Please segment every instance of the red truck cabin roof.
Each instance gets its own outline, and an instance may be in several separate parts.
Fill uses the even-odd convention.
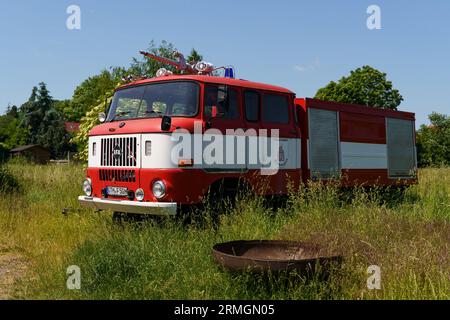
[[[236,79],[220,77],[213,76],[195,75],[175,75],[171,76],[155,77],[153,78],[140,80],[136,81],[120,86],[117,90],[132,86],[148,84],[149,83],[168,81],[186,80],[199,81],[197,82],[208,83],[221,84],[251,89],[252,89],[281,92],[282,93],[294,94],[294,92],[282,87],[272,85],[249,81],[241,79]]]

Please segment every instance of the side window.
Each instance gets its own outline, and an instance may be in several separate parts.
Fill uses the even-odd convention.
[[[212,116],[213,107],[216,107],[216,114],[215,118],[226,119],[230,119],[230,120],[239,118],[239,111],[238,94],[236,90],[231,88],[227,88],[223,86],[207,86],[205,90],[204,107],[204,112],[206,117],[209,118]]]
[[[263,96],[262,115],[262,120],[264,123],[268,123],[285,124],[289,123],[289,104],[288,100],[286,96],[270,94],[266,94]]]
[[[259,94],[256,92],[250,91],[246,91],[245,94],[244,98],[245,102],[245,112],[247,121],[255,122],[258,121],[259,115],[259,99],[260,101]]]
[[[238,119],[240,114],[239,109],[238,94],[237,90],[233,89],[229,89],[231,90],[228,90],[228,111],[226,117],[228,119]]]

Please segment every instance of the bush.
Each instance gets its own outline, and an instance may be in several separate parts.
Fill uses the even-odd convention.
[[[0,164],[6,162],[8,160],[9,156],[9,151],[5,146],[0,143]]]
[[[98,113],[105,111],[105,107],[111,100],[113,95],[113,91],[108,91],[104,97],[99,98],[99,100],[95,104],[97,105],[89,107],[90,110],[85,115],[81,120],[80,126],[80,130],[76,133],[75,137],[70,141],[73,143],[77,143],[79,152],[77,156],[78,160],[85,162],[89,161],[88,160],[88,146],[89,132],[92,128],[100,123],[98,119]]]
[[[0,193],[11,193],[20,189],[20,186],[18,180],[10,173],[6,167],[4,167],[0,166]]]

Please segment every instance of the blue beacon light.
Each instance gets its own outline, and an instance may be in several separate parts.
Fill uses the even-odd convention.
[[[234,78],[234,71],[233,67],[226,67],[225,69],[225,73],[224,77],[229,78]]]

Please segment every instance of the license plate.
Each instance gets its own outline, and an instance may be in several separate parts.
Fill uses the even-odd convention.
[[[117,196],[124,197],[128,195],[128,189],[124,187],[114,187],[108,186],[106,192],[107,190],[107,194],[111,196]]]

